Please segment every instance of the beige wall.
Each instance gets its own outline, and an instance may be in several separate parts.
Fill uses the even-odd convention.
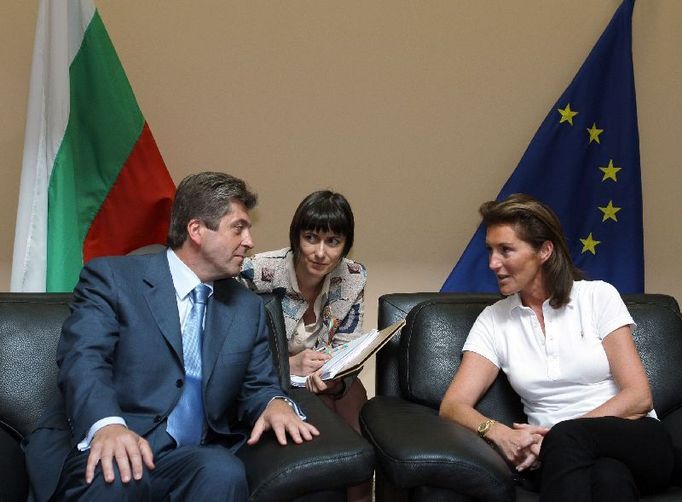
[[[300,198],[314,189],[329,187],[348,195],[357,217],[357,237],[352,256],[369,268],[366,327],[375,325],[377,296],[394,291],[438,290],[477,226],[477,206],[495,196],[515,166],[539,124],[574,75],[621,1],[617,0],[373,1],[263,1],[97,0],[98,7],[174,180],[195,170],[220,169],[245,177],[262,197],[256,225],[257,251],[285,246],[289,219]],[[682,3],[677,0],[639,0],[634,13],[634,53],[641,142],[647,291],[670,293],[682,300],[682,241],[679,144],[682,139]],[[8,289],[27,97],[37,1],[4,0],[0,4],[0,106],[4,116],[0,136],[0,232],[0,289]]]

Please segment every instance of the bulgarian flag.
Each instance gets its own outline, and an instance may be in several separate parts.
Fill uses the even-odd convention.
[[[101,19],[91,0],[40,0],[31,77],[23,160],[14,247],[11,286],[12,291],[72,291],[83,263],[97,256],[125,254],[144,245],[165,242],[175,188]]]

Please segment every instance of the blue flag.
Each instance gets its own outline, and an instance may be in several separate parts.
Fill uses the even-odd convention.
[[[571,83],[552,108],[534,136],[520,162],[498,196],[498,201],[514,193],[528,193],[549,205],[560,218],[574,262],[592,279],[602,279],[612,284],[622,293],[642,293],[644,285],[642,202],[638,133],[631,45],[633,0],[624,0]],[[495,276],[488,268],[488,258],[485,246],[485,229],[480,225],[460,259],[441,289],[445,292],[498,292]]]

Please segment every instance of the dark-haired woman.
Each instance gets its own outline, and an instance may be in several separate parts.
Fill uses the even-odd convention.
[[[495,273],[501,293],[508,297],[484,309],[472,328],[463,349],[462,362],[441,404],[440,414],[476,432],[496,447],[500,454],[518,470],[539,469],[541,501],[638,500],[639,495],[663,490],[669,484],[673,465],[673,452],[670,439],[652,408],[652,397],[647,378],[632,338],[633,321],[616,289],[604,282],[582,280],[582,274],[572,263],[558,219],[551,209],[530,196],[515,194],[500,202],[491,201],[481,205],[480,212],[487,228],[486,245],[489,251],[489,267]],[[523,404],[529,423],[507,426],[479,413],[473,408],[495,379],[500,370],[504,371]]]
[[[257,254],[244,260],[240,278],[250,289],[260,292],[280,292],[288,341],[290,370],[292,374],[307,377],[306,387],[317,394],[327,406],[338,414],[360,434],[359,411],[367,399],[366,390],[358,378],[323,381],[317,372],[329,357],[328,351],[361,335],[364,310],[364,290],[368,273],[363,265],[346,258],[353,245],[354,235],[354,218],[349,203],[343,195],[326,190],[312,193],[301,202],[294,214],[289,231],[290,247],[274,251]],[[371,500],[371,482],[349,489],[348,500]]]

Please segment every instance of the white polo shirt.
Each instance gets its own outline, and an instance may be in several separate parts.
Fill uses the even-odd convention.
[[[477,353],[489,360],[506,374],[511,385],[520,397],[530,424],[552,426],[561,421],[580,417],[617,394],[618,389],[613,379],[602,341],[617,328],[628,325],[634,328],[635,324],[616,289],[603,281],[577,281],[573,284],[569,303],[558,309],[552,308],[547,300],[542,305],[545,324],[545,334],[532,308],[522,306],[519,294],[514,294],[484,309],[475,322],[464,345],[463,350]],[[656,416],[653,410],[648,416]]]

